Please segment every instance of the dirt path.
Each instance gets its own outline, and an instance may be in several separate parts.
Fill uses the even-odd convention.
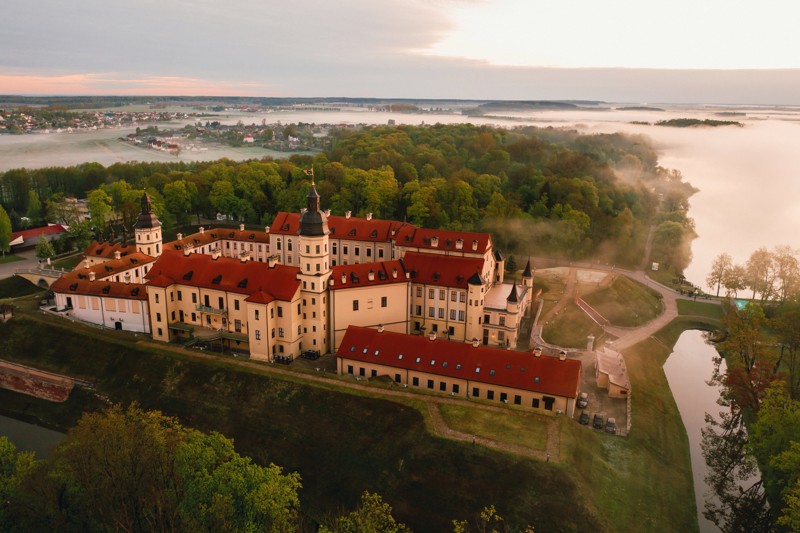
[[[569,270],[564,290],[559,301],[540,318],[540,322],[544,323],[548,322],[562,310],[564,309],[568,302],[574,300],[577,284],[577,269],[570,267]]]

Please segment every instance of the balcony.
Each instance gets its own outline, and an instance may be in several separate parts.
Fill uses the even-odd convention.
[[[196,310],[202,313],[217,315],[228,315],[228,308],[224,308],[218,309],[198,304],[196,306]]]

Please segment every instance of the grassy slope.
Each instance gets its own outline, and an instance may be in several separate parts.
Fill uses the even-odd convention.
[[[203,430],[216,430],[235,439],[238,450],[263,462],[271,461],[302,474],[304,487],[301,496],[305,511],[314,518],[354,505],[365,488],[382,493],[395,509],[396,515],[419,531],[447,531],[451,519],[469,517],[490,503],[515,527],[531,522],[541,531],[598,531],[597,520],[580,504],[584,499],[563,467],[515,457],[463,443],[431,437],[419,411],[406,405],[354,395],[264,375],[259,372],[233,366],[223,359],[196,361],[187,356],[138,346],[94,330],[20,315],[0,328],[0,357],[97,381],[97,391],[115,402],[139,401],[145,408],[156,408],[181,418],[185,423]],[[56,413],[42,413],[29,405],[29,415],[60,420]]]
[[[662,312],[660,297],[658,293],[630,279],[626,276],[618,275],[609,286],[597,290],[583,297],[585,301],[595,309],[613,325],[625,327],[633,327],[649,322]]]
[[[687,329],[709,329],[708,323],[678,318],[651,338],[625,351],[625,359],[632,385],[633,425],[628,439],[615,438],[596,432],[583,431],[574,424],[565,423],[562,428],[562,452],[571,455],[571,468],[582,490],[593,490],[598,514],[606,519],[605,528],[621,531],[697,531],[693,484],[687,435],[663,371],[663,366],[681,332]]]
[[[724,315],[724,311],[722,305],[718,303],[705,302],[679,299],[677,302],[678,311],[679,315],[703,317],[715,320],[721,320]]]
[[[473,409],[468,406],[441,404],[440,410],[444,419],[449,427],[460,432],[477,435],[501,442],[505,442],[537,450],[545,450],[547,441],[547,420],[541,415],[528,412],[512,411],[502,413]]]
[[[603,329],[593,321],[574,303],[570,301],[550,323],[543,326],[543,337],[545,341],[562,347],[579,348],[585,348],[588,334],[594,335],[597,340],[596,343],[602,342]]]
[[[16,276],[11,276],[11,277],[0,280],[0,300],[10,298],[14,298],[42,292],[45,290],[33,284],[29,281],[23,278]]]

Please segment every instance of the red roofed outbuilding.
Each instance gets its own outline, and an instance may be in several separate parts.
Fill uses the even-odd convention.
[[[581,362],[577,360],[495,348],[467,343],[448,341],[427,336],[408,335],[382,330],[350,326],[337,351],[337,366],[339,374],[365,379],[386,376],[399,385],[414,387],[460,396],[519,405],[531,408],[573,414],[580,386]]]

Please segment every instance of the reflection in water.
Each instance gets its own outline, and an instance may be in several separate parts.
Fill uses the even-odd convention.
[[[64,436],[62,433],[48,429],[26,422],[21,421],[0,415],[0,436],[4,436],[8,438],[13,445],[20,451],[31,451],[35,452],[37,458],[45,458]]]
[[[744,529],[731,528],[724,531],[760,531],[758,525],[762,523],[764,502],[757,468],[744,457],[742,443],[745,436],[740,416],[720,401],[721,387],[715,377],[725,372],[725,361],[721,358],[713,345],[707,342],[707,333],[691,329],[682,334],[664,366],[664,370],[687,432],[689,442],[699,526],[702,533],[718,532],[720,529],[702,514],[708,505],[714,518],[720,525],[732,520],[741,526],[744,519],[752,524]],[[708,449],[718,453],[710,455],[708,465],[703,452],[704,440]]]

